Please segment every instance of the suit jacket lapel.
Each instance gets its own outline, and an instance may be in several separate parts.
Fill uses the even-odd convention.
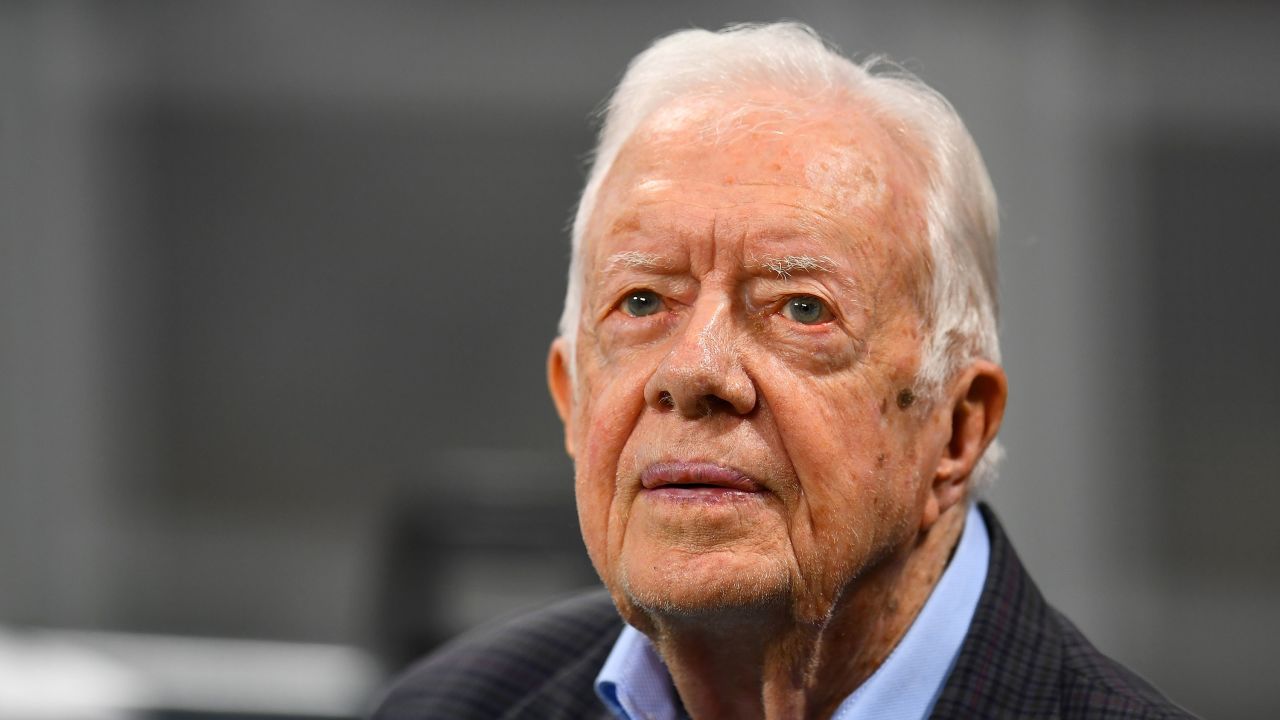
[[[988,572],[980,601],[958,657],[931,716],[936,720],[971,718],[1058,718],[1060,705],[1060,671],[1062,663],[1062,636],[1058,625],[1050,615],[1054,613],[1022,566],[1002,528],[987,505],[979,504],[990,534],[991,550]]]

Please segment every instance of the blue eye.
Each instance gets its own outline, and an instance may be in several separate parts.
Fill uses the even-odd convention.
[[[634,291],[626,297],[621,304],[622,310],[628,315],[635,317],[641,317],[653,314],[664,307],[661,298],[657,293],[648,290]]]
[[[830,313],[823,301],[815,297],[806,295],[792,298],[787,301],[783,308],[783,315],[796,322],[803,324],[817,324],[830,319]]]

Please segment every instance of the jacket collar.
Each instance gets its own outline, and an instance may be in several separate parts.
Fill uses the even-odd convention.
[[[1058,718],[1060,704],[1059,681],[1062,662],[1062,640],[1060,626],[1051,616],[1054,612],[1026,572],[991,508],[983,502],[978,505],[988,528],[991,549],[987,576],[980,601],[958,657],[931,716],[935,720],[983,717]]]

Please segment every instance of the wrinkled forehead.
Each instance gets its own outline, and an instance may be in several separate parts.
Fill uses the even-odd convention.
[[[774,90],[743,94],[696,94],[673,100],[650,115],[625,142],[602,185],[597,206],[588,225],[587,238],[597,237],[629,210],[673,190],[696,198],[702,189],[708,201],[722,203],[770,201],[797,202],[835,218],[845,218],[859,226],[877,230],[869,234],[918,257],[925,243],[924,188],[927,180],[926,159],[904,130],[884,121],[868,104],[840,96],[806,100]]]
[[[670,102],[650,115],[623,146],[615,166],[622,170],[648,168],[650,173],[677,170],[683,174],[696,173],[699,167],[722,169],[731,162],[736,176],[738,182],[767,181],[833,191],[850,184],[856,174],[873,183],[855,183],[872,193],[867,200],[876,201],[891,170],[893,147],[874,118],[834,101],[808,102],[775,95],[762,94],[746,96],[696,96]]]

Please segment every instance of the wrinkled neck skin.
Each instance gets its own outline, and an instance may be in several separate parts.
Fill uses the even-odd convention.
[[[797,622],[792,608],[781,603],[707,613],[692,617],[633,607],[637,615],[626,620],[651,637],[669,669],[682,702],[694,720],[725,718],[787,720],[826,718],[885,661],[917,616],[941,576],[958,541],[968,504],[956,503],[928,529],[871,568],[836,597],[826,601],[830,610],[822,622]]]

